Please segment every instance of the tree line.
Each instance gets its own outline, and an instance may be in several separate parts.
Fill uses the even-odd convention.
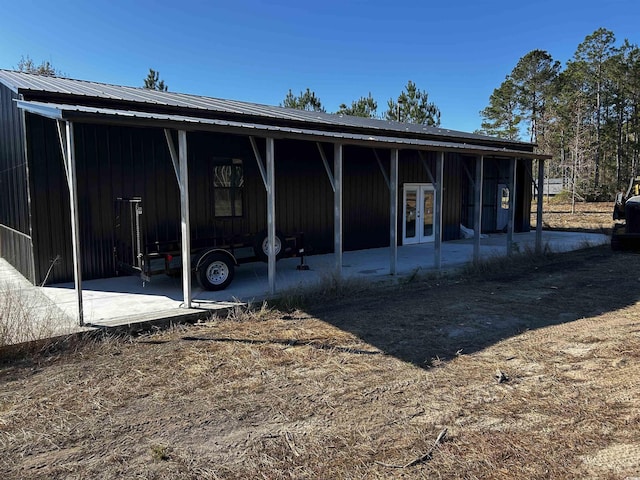
[[[626,40],[618,44],[613,32],[600,27],[578,45],[573,56],[564,67],[546,51],[534,50],[524,55],[498,88],[494,90],[485,109],[481,111],[482,125],[477,132],[514,140],[524,140],[536,143],[538,152],[553,155],[548,164],[546,175],[552,178],[562,178],[565,189],[573,193],[573,197],[595,200],[610,200],[617,191],[625,191],[630,180],[638,174],[640,119],[640,48]]]

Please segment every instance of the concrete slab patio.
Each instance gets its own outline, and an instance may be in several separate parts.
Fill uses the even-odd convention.
[[[268,297],[268,278],[267,265],[263,263],[250,263],[237,267],[234,281],[225,291],[211,292],[200,289],[194,280],[193,287],[193,304],[191,309],[180,308],[182,304],[181,280],[160,275],[145,284],[137,277],[122,277],[85,281],[83,285],[83,297],[85,324],[95,327],[110,327],[134,324],[140,322],[173,321],[196,315],[204,315],[242,303],[260,301]],[[309,270],[303,271],[295,269],[301,259],[294,258],[280,260],[277,265],[276,285],[279,292],[312,286],[333,274],[335,259],[333,254],[304,257]],[[394,278],[389,275],[390,251],[389,247],[375,249],[345,252],[343,258],[343,278],[361,277],[375,281]],[[411,274],[434,271],[434,245],[430,243],[398,247],[397,279]],[[586,233],[543,231],[543,242],[555,253],[608,243],[609,239],[607,235]],[[442,269],[450,270],[471,261],[473,257],[473,239],[442,242]],[[41,293],[69,317],[77,318],[76,298],[73,283],[37,288]],[[506,235],[494,234],[482,239],[480,255],[484,258],[506,255]],[[522,251],[535,246],[535,232],[514,234],[515,251]]]
[[[83,282],[83,295],[85,327],[78,327],[76,297],[73,283],[35,288],[4,260],[0,258],[0,332],[5,343],[16,343],[100,328],[127,328],[140,329],[209,316],[215,311],[222,312],[239,304],[260,301],[269,297],[267,264],[261,263],[245,264],[237,268],[234,281],[226,290],[218,292],[203,291],[194,281],[192,309],[183,308],[181,280],[160,275],[145,285],[138,277],[127,276]],[[384,248],[347,252],[343,255],[343,278],[362,278],[371,281],[394,281],[413,274],[434,271],[434,244],[420,244],[399,247],[397,265],[398,273],[395,277],[389,276],[390,248]],[[310,287],[334,275],[334,254],[307,256],[304,261],[310,268],[305,271],[296,270],[300,258],[282,259],[277,265],[277,288],[279,293]],[[602,234],[544,231],[543,243],[555,253],[608,243],[609,237]],[[442,269],[448,272],[471,261],[473,257],[473,240],[459,240],[442,243]],[[506,235],[496,234],[482,239],[481,256],[487,258],[506,255]],[[515,252],[534,248],[535,232],[514,235]]]

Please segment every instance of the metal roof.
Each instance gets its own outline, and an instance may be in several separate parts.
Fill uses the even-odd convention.
[[[302,138],[315,141],[340,141],[347,144],[384,147],[389,148],[413,148],[423,150],[456,152],[477,155],[488,155],[512,158],[541,158],[538,154],[503,148],[492,147],[456,142],[438,141],[413,138],[361,134],[289,127],[242,122],[220,119],[210,119],[161,113],[139,112],[128,110],[121,110],[73,105],[54,104],[39,102],[17,101],[18,107],[27,111],[53,119],[88,122],[125,124],[140,126],[151,126],[163,128],[175,128],[189,130],[206,130],[262,136],[266,135],[278,138]]]
[[[15,92],[23,95],[25,100],[33,99],[33,93],[46,93],[74,97],[73,103],[81,104],[83,99],[125,102],[131,104],[132,110],[141,110],[152,111],[159,108],[189,109],[196,116],[195,112],[200,111],[207,115],[224,114],[242,118],[252,118],[255,123],[257,117],[266,123],[277,120],[307,124],[310,128],[347,128],[384,135],[410,136],[420,138],[451,140],[473,143],[488,144],[516,149],[532,150],[532,144],[423,125],[410,124],[392,121],[308,111],[193,95],[158,91],[137,87],[120,86],[66,78],[46,76],[0,69],[0,81]]]

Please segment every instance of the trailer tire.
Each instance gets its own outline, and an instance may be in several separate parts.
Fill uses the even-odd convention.
[[[268,262],[268,235],[266,230],[257,234],[254,238],[254,253],[259,260],[263,262]],[[276,260],[280,259],[284,256],[285,250],[285,242],[283,234],[276,230],[275,244],[276,256]]]
[[[216,291],[225,289],[233,280],[235,271],[235,266],[231,258],[223,253],[212,253],[206,257],[200,264],[196,273],[196,276],[199,284],[203,289],[211,291]]]

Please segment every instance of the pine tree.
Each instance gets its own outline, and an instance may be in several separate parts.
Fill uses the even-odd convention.
[[[38,65],[28,56],[22,56],[16,67],[18,71],[54,77],[64,75],[60,71],[54,68],[49,61],[43,61]]]
[[[554,60],[548,52],[540,50],[533,50],[521,58],[510,74],[510,78],[513,83],[518,104],[521,115],[528,121],[529,126],[530,142],[540,143],[545,131],[544,121],[547,103],[552,90],[553,84],[557,77],[560,70],[560,63]]]
[[[372,96],[370,92],[367,97],[361,97],[357,100],[352,102],[350,107],[343,103],[339,106],[339,110],[335,113],[346,115],[369,118],[377,118],[377,103]]]
[[[301,91],[299,96],[294,95],[290,88],[282,103],[279,105],[288,108],[292,108],[301,110],[325,112],[325,110],[319,98],[314,94],[316,93],[307,88],[305,92]]]
[[[417,88],[415,83],[409,80],[405,88],[398,97],[397,100],[389,99],[387,103],[388,109],[384,114],[385,120],[398,121],[408,123],[437,126],[440,126],[440,111],[436,105],[428,100],[428,93]]]
[[[577,48],[572,62],[582,73],[591,108],[592,121],[595,127],[594,175],[593,182],[594,191],[598,191],[600,186],[600,172],[602,153],[601,135],[602,131],[603,107],[603,96],[606,79],[605,73],[606,69],[605,65],[615,53],[615,37],[612,31],[600,28],[586,38]]]
[[[144,88],[161,91],[168,91],[168,86],[164,82],[164,80],[159,80],[159,73],[150,67],[148,75],[144,80]]]
[[[480,112],[483,119],[479,133],[494,136],[511,140],[520,140],[520,134],[519,128],[522,118],[518,113],[518,103],[516,93],[516,88],[513,81],[508,77],[499,87],[495,89],[490,97],[488,106]]]

